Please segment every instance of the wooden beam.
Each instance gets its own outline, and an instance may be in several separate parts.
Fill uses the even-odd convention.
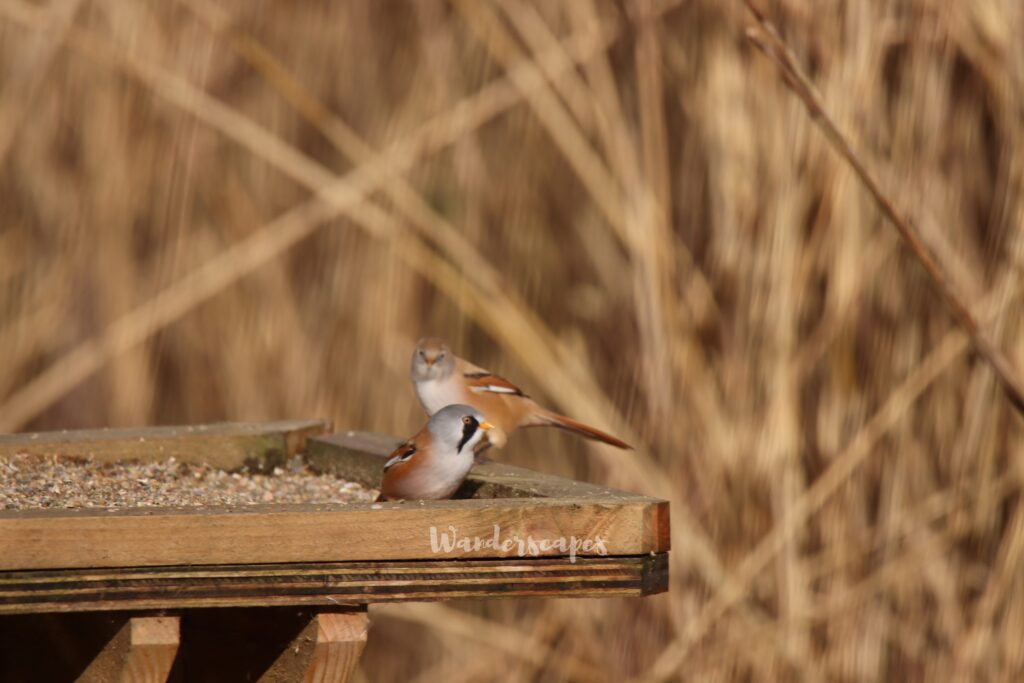
[[[347,683],[358,662],[367,641],[368,619],[366,612],[350,612],[346,613],[321,613],[316,617],[317,633],[315,650],[304,680],[308,683]]]
[[[495,499],[343,505],[264,505],[235,508],[98,510],[94,509],[0,512],[0,570],[90,567],[116,567],[197,564],[222,564],[509,557],[518,555],[518,543],[531,541],[531,556],[566,556],[571,540],[589,543],[576,551],[580,555],[635,555],[667,551],[667,504],[573,499]],[[498,528],[500,539],[512,541],[507,547],[474,541],[491,539]],[[470,543],[444,547],[444,534]]]
[[[164,683],[168,680],[180,643],[180,621],[178,617],[133,617],[125,620],[125,624],[93,660],[77,679],[77,683],[105,683],[116,680],[122,683]]]
[[[258,679],[259,683],[274,683],[278,681],[304,681],[321,683],[345,683],[355,669],[366,643],[369,623],[365,608],[350,610],[321,612],[313,616],[306,627],[284,650],[262,676]]]
[[[201,463],[228,470],[247,466],[253,469],[265,469],[282,464],[304,448],[307,437],[322,434],[330,429],[330,422],[321,420],[303,420],[259,423],[222,423],[205,425],[86,430],[0,435],[0,457],[21,453],[89,457],[101,462],[124,460],[163,460],[173,457],[182,462]]]
[[[50,570],[0,573],[0,614],[290,605],[356,605],[368,603],[528,596],[551,597],[577,597],[642,596],[667,591],[668,561],[666,553],[634,557],[577,557],[574,562],[566,558],[513,558],[501,560],[464,560],[215,566],[191,566],[97,570]]]
[[[121,683],[163,683],[167,680],[180,644],[180,621],[178,617],[167,616],[163,617],[134,617],[129,620],[130,636],[130,647],[121,678]]]

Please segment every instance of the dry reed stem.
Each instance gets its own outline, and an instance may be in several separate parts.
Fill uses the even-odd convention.
[[[156,66],[134,60],[81,30],[68,30],[68,44],[91,57],[141,79],[173,103],[193,113],[303,182],[319,188],[318,198],[290,210],[215,257],[112,324],[100,337],[84,342],[57,361],[0,405],[0,431],[14,431],[101,367],[105,362],[135,345],[276,256],[346,208],[352,207],[402,168],[407,168],[416,158],[447,145],[460,137],[468,128],[477,127],[517,102],[519,94],[500,80],[393,144],[369,162],[336,179],[328,172],[226,106]],[[0,9],[11,19],[31,29],[46,30],[43,13],[20,2],[5,2]],[[585,57],[602,43],[590,34],[569,43]]]
[[[346,210],[376,235],[393,234],[393,224],[373,207],[360,199],[382,182],[383,174],[370,178],[362,191],[352,192],[338,181],[333,181],[330,172],[200,92],[154,65],[133,61],[128,71],[178,106],[192,112],[307,186],[320,187],[320,195],[333,202],[333,206],[302,205],[239,243],[110,326],[99,344],[87,343],[67,355],[8,401],[9,409],[0,408],[0,429],[5,420],[15,425],[29,418],[97,369],[103,362],[124,352],[248,272],[272,259],[276,254],[310,233],[319,224]],[[406,255],[406,262],[436,284],[444,268],[429,265],[433,260],[429,252],[404,239],[398,253]],[[124,65],[127,59],[120,59],[115,50],[77,30],[72,37],[76,46],[115,65]],[[664,480],[652,462],[647,464],[645,474],[630,478],[637,482]],[[457,271],[451,272],[455,287],[439,287],[459,301],[457,293],[465,290]],[[496,319],[514,328],[521,317],[512,313],[510,301],[505,316]],[[377,158],[348,174],[360,180],[360,171],[376,169]],[[592,402],[595,387],[581,387],[577,394]],[[480,306],[481,312],[493,306],[493,300]],[[471,259],[467,263],[483,266],[482,259]],[[448,235],[459,239],[449,224]],[[487,288],[497,295],[492,279]],[[304,207],[315,213],[305,216]],[[559,371],[550,374],[557,382]],[[635,464],[638,456],[627,463]]]
[[[516,629],[439,604],[407,604],[403,605],[381,605],[374,608],[375,613],[398,619],[419,623],[429,627],[451,633],[460,639],[491,647],[528,662],[539,669],[552,661],[562,663],[562,673],[569,677],[582,674],[585,680],[601,681],[608,680],[606,672],[588,663],[569,657],[550,658],[550,646],[541,640]]]
[[[32,68],[25,68],[21,74],[25,77],[13,79],[4,85],[3,96],[0,100],[0,169],[4,166],[7,155],[31,107],[38,97],[48,79],[39,75],[48,73],[66,37],[67,29],[71,26],[83,0],[61,0],[51,3],[47,10],[47,30],[38,35],[38,43],[29,60]]]
[[[824,106],[816,90],[773,25],[751,0],[743,0],[771,43],[766,43],[755,33],[748,34],[752,41],[780,67],[785,81],[804,104],[813,121],[819,126],[835,149],[844,158],[873,197],[879,208],[890,220],[917,259],[922,264],[961,326],[966,330],[974,346],[996,372],[1008,397],[1019,413],[1024,413],[1024,383],[1013,366],[972,313],[968,299],[959,289],[925,244],[918,231],[896,206],[871,173],[846,136],[839,128]]]
[[[526,431],[506,454],[529,466],[633,488],[633,481],[670,492],[676,530],[670,594],[641,601],[511,601],[458,607],[537,637],[553,661],[543,666],[463,642],[457,634],[384,621],[377,642],[407,647],[408,657],[392,661],[379,645],[367,654],[367,672],[381,662],[394,678],[586,680],[566,667],[564,653],[618,680],[645,670],[677,637],[754,545],[792,518],[803,480],[813,483],[950,327],[925,273],[911,264],[854,174],[775,75],[776,66],[735,39],[749,18],[743,5],[704,0],[658,20],[672,195],[671,242],[680,310],[666,342],[675,407],[669,420],[652,420],[651,346],[639,337],[648,291],[640,253],[624,249],[561,152],[525,105],[459,138],[450,150],[412,164],[324,229],[134,348],[32,420],[32,428],[323,414],[343,425],[393,432],[410,428],[421,416],[405,385],[409,337],[438,330],[474,359],[508,374],[566,412],[610,426],[624,420],[653,448],[653,479],[615,456],[552,432]],[[686,658],[681,678],[697,680],[835,680],[1011,678],[1024,668],[1024,584],[1012,569],[1022,429],[985,363],[956,362],[874,448],[864,463],[796,533]],[[7,362],[0,383],[2,397],[193,269],[306,197],[305,191],[251,148],[237,146],[192,114],[154,99],[149,85],[94,66],[72,45],[37,76],[24,70],[35,46],[62,40],[0,21],[0,80],[38,89],[0,171],[0,344]],[[999,0],[944,6],[939,0],[846,3],[836,12],[815,12],[791,2],[778,5],[780,29],[799,42],[832,114],[910,183],[920,234],[958,285],[976,273],[987,290],[1020,260],[1015,235],[1024,215],[1020,155],[1021,7]],[[386,2],[255,9],[243,3],[193,1],[225,26],[158,2],[90,4],[74,23],[227,102],[329,172],[350,167],[345,134],[357,130],[379,148],[502,74],[460,16],[441,0],[426,0],[411,13]],[[554,4],[507,0],[496,8],[522,55],[529,55],[622,192],[632,222],[653,190],[645,164],[641,84],[640,13],[603,0]],[[615,44],[560,75],[542,60],[559,39],[600,25],[617,29]],[[487,276],[464,271],[429,214],[409,212],[418,198],[496,271],[499,297],[477,284]],[[989,332],[1020,367],[1021,306],[1015,300]],[[710,548],[705,569],[694,568],[684,517]],[[404,207],[391,187],[401,183],[415,192]]]
[[[535,315],[527,313],[527,305],[502,288],[499,272],[446,219],[429,207],[414,189],[400,178],[396,178],[383,189],[390,194],[396,206],[427,239],[436,243],[473,283],[476,292],[482,293],[479,310],[472,314],[480,320],[488,306],[502,300],[504,310],[519,309],[506,326],[507,330],[535,328],[540,339],[554,340],[554,336]],[[236,34],[240,51],[277,83],[288,96],[301,106],[301,111],[308,112],[324,130],[345,131],[338,138],[340,150],[361,164],[373,159],[373,152],[366,142],[322,106],[260,45],[243,34]],[[458,293],[466,290],[458,269],[446,270],[452,276],[446,279],[435,275],[443,266],[439,259],[410,242],[405,248],[413,250],[406,259],[455,300],[461,300]],[[565,58],[564,48],[560,43],[551,46],[544,54]],[[380,235],[391,231],[382,226],[387,220],[377,215],[371,221]],[[590,383],[580,389],[591,396],[603,393],[596,385]],[[550,384],[559,385],[574,378],[555,375]],[[562,59],[553,63],[567,69],[574,62]],[[214,20],[220,25],[225,25],[225,19]],[[516,343],[508,343],[509,348],[514,348]]]
[[[635,238],[631,241],[636,260],[636,286],[642,294],[635,298],[642,303],[638,311],[640,335],[647,373],[647,391],[651,424],[670,419],[676,396],[672,384],[663,379],[671,373],[670,340],[681,335],[678,311],[679,304],[675,291],[677,276],[675,265],[671,219],[672,213],[671,180],[665,107],[661,46],[658,21],[652,0],[634,0],[638,34],[635,53],[640,121],[642,183],[628,190],[633,197],[630,225]]]
[[[939,556],[922,554],[912,547],[898,557],[887,558],[877,571],[858,583],[815,604],[793,618],[807,621],[825,620],[842,612],[851,610],[889,588],[898,581],[918,580],[927,564],[938,561]],[[999,503],[1019,493],[1021,488],[1021,480],[1015,476],[1005,476],[997,482],[988,486],[977,495],[956,504],[950,504],[941,512],[927,510],[912,526],[908,525],[904,532],[888,540],[912,541],[931,532],[931,524],[945,517],[950,517],[974,504],[983,496]],[[951,529],[946,529],[940,542],[946,546],[952,546],[956,541]],[[936,499],[942,502],[953,497],[937,493]]]
[[[389,221],[381,215],[365,217],[376,210],[362,202],[363,197],[428,150],[449,144],[466,130],[458,119],[471,118],[477,126],[495,111],[487,106],[499,86],[491,86],[477,95],[485,112],[467,115],[465,102],[448,115],[458,121],[450,131],[447,116],[424,124],[415,134],[390,146],[388,150],[336,180],[330,180],[328,171],[213,99],[155,65],[122,57],[115,49],[82,31],[73,31],[69,44],[152,85],[157,93],[206,121],[304,184],[322,183],[318,196],[330,205],[310,202],[292,210],[225,251],[111,325],[101,338],[81,344],[0,405],[0,430],[10,431],[45,408],[108,361],[156,332],[307,235],[342,210],[362,214],[364,224],[375,226],[377,236]],[[583,419],[599,424],[613,422],[607,418],[614,412],[607,400],[594,402],[600,391],[567,351],[535,371],[535,376],[550,378],[549,392],[564,405],[593,408],[579,411]],[[490,327],[507,330],[498,337],[511,340],[508,347],[515,349],[528,368],[550,355],[550,351],[561,346],[546,332],[525,344],[517,331],[544,328],[538,318],[508,301],[503,309],[493,300],[480,301],[477,316]],[[721,577],[720,565],[694,523],[677,508],[673,513],[678,532],[689,530],[683,550],[691,549],[693,560],[711,585],[717,585]],[[665,479],[646,455],[638,453],[628,459],[606,456],[604,461],[630,485],[642,490]],[[443,278],[440,263],[430,267],[430,253],[406,244],[407,263],[430,281],[455,281],[454,287],[440,287],[459,301],[458,293],[465,293],[458,270],[447,270],[448,278]],[[582,36],[583,42],[568,40],[570,52],[589,56],[590,46],[607,44],[594,36]],[[520,70],[535,73],[538,68],[529,62],[513,69],[508,76],[521,88],[516,75]],[[616,429],[634,443],[638,438],[618,419]],[[13,17],[33,27],[30,11],[21,6],[22,13]],[[436,143],[429,138],[439,130],[448,134]],[[672,490],[662,487],[661,495],[669,497]],[[577,371],[566,377],[566,369]]]
[[[519,354],[528,370],[535,359],[548,355],[544,348],[558,343],[544,324],[511,294],[501,288],[498,273],[451,225],[429,207],[409,185],[397,178],[383,189],[390,194],[396,205],[424,235],[448,253],[452,262],[461,264],[475,286],[465,287],[458,269],[452,268],[414,242],[404,240],[399,249],[405,260],[479,322],[510,350]],[[359,163],[372,153],[368,145],[308,94],[267,51],[245,35],[236,32],[234,44],[296,103],[326,130],[344,131],[337,139],[342,151]],[[640,452],[627,459],[598,448],[599,457],[613,470],[634,470],[625,480],[639,489],[666,478],[646,453]],[[695,524],[676,511],[676,528],[692,537],[687,546],[696,545],[702,573],[714,586],[720,581],[721,571],[706,542],[694,533]],[[607,400],[586,411],[603,392],[590,378],[573,393],[574,399],[561,403],[585,414],[604,414],[602,418],[587,418],[599,423],[608,422]],[[558,399],[564,387],[579,383],[579,379],[566,375],[563,362],[532,372],[544,384],[547,391]],[[553,77],[555,64],[567,69],[563,45],[556,43],[546,47],[537,59]],[[376,216],[368,219],[380,234],[388,233],[386,217]],[[526,329],[536,336],[526,347],[537,349],[532,353],[522,352]],[[214,25],[226,26],[224,17],[213,17]],[[639,439],[630,432],[624,432],[627,439]],[[661,494],[667,497],[672,493],[666,489]],[[543,59],[544,55],[553,55],[556,59]],[[613,421],[622,425],[621,417]]]
[[[541,65],[543,73],[554,90],[565,103],[578,123],[582,133],[592,136],[596,132],[607,128],[607,119],[594,94],[580,76],[575,67],[561,68],[553,62],[545,67]],[[518,33],[534,56],[553,48],[558,50],[561,43],[536,6],[524,0],[499,0],[496,4]],[[566,67],[571,58],[561,50],[560,61]],[[613,175],[618,175],[614,165],[609,163],[609,172]],[[597,23],[597,18],[593,17],[590,23]]]
[[[550,133],[552,141],[563,153],[594,202],[625,245],[631,245],[634,236],[626,229],[623,198],[605,163],[596,153],[580,131],[579,127],[552,92],[542,70],[526,59],[499,19],[487,5],[466,0],[452,0],[454,4],[492,56],[503,65],[512,80],[526,94],[526,99],[540,121]]]
[[[650,671],[642,680],[648,682],[663,681],[672,676],[685,661],[691,649],[726,611],[742,600],[753,581],[785,546],[804,523],[846,482],[871,454],[875,444],[897,424],[907,410],[942,373],[967,350],[968,340],[960,330],[948,333],[905,380],[895,389],[882,406],[857,433],[845,449],[790,508],[789,515],[773,528],[742,561],[738,568],[690,624],[686,633],[655,662]],[[990,296],[981,305],[985,320],[996,317],[1003,309],[991,310]],[[1020,291],[1019,283],[1014,289],[1014,300]]]
[[[262,47],[242,34],[235,33],[234,45],[288,94],[293,101],[301,105],[300,109],[310,113],[325,130],[344,130],[342,151],[359,161],[370,153],[368,146],[317,103]],[[442,247],[455,252],[454,259],[478,269],[488,267],[487,261],[472,251],[472,247],[463,241],[453,227],[430,210],[410,187],[399,181],[386,187],[396,203],[416,225],[422,226],[427,237],[443,235]],[[452,299],[466,307],[465,290],[461,285],[458,274],[413,242],[404,242],[398,252],[405,254],[406,263],[413,264],[442,291],[447,291]],[[485,297],[464,310],[486,327],[495,331],[499,339],[513,337],[508,346],[514,349],[521,348],[522,329],[540,325],[539,321],[522,321],[522,315],[512,312],[518,306],[512,301],[507,301],[503,315],[488,319],[488,312],[495,309],[495,300]],[[701,561],[701,572],[712,585],[719,585],[721,572],[706,546],[698,551],[697,556],[708,558]],[[640,486],[664,479],[652,464],[645,465],[640,476],[626,478],[634,486]],[[477,285],[485,292],[489,290],[492,297],[501,297],[501,293],[491,286],[499,280],[492,268],[485,278],[476,278]],[[537,376],[549,380],[549,393],[559,394],[553,387],[560,387],[573,378],[560,377],[557,369]],[[677,529],[688,532],[686,537],[692,536],[693,524],[678,512],[674,514]],[[370,221],[377,225],[377,232],[387,232],[381,223],[387,220],[379,216]],[[634,464],[633,460],[621,463],[616,456],[609,456],[614,464]],[[558,54],[561,46],[556,43],[550,47],[549,53]],[[703,544],[697,536],[686,545]],[[585,390],[580,396],[594,395],[594,390]],[[571,404],[578,410],[584,398]],[[548,331],[540,336],[554,339]],[[529,359],[536,356],[528,356],[525,360],[529,368]],[[222,26],[225,22],[222,18],[217,20]],[[503,326],[511,332],[502,332]],[[656,373],[659,380],[663,373]]]

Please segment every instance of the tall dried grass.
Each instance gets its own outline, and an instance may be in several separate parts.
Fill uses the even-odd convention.
[[[474,361],[506,373],[551,404],[641,444],[626,455],[547,431],[522,434],[503,455],[517,463],[672,498],[674,547],[671,593],[642,601],[582,601],[402,606],[380,609],[363,667],[366,680],[941,680],[1006,680],[1024,676],[1024,510],[1021,506],[1021,424],[917,262],[904,250],[850,169],[813,125],[772,64],[743,37],[751,21],[741,2],[629,0],[372,3],[65,0],[0,2],[0,430],[324,416],[342,426],[405,434],[423,421],[405,378],[411,342],[424,333],[443,334]],[[834,116],[885,182],[1013,364],[1024,368],[1019,272],[1024,214],[1024,7],[1010,0],[763,3]]]

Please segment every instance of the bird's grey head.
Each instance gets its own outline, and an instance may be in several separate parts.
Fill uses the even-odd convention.
[[[439,453],[446,455],[453,454],[472,454],[476,446],[485,436],[486,432],[493,428],[479,411],[467,405],[454,404],[444,407],[430,418],[428,425],[436,446],[440,446]]]
[[[435,337],[419,339],[413,353],[411,361],[411,376],[413,382],[417,382],[446,379],[453,371],[455,366],[454,357],[444,340]]]

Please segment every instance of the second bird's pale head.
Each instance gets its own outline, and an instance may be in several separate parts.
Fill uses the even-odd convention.
[[[413,353],[411,361],[411,374],[413,382],[420,382],[447,378],[454,369],[455,362],[454,357],[444,340],[434,337],[419,339]]]

